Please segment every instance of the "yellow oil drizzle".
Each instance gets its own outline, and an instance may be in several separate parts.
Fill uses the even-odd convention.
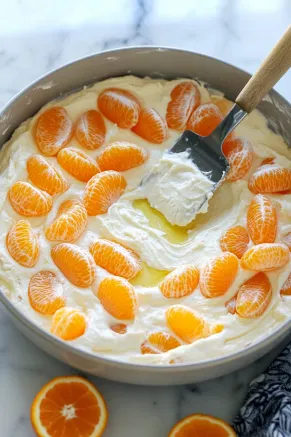
[[[177,244],[181,244],[188,240],[188,230],[194,228],[194,222],[192,222],[188,225],[186,227],[182,227],[170,224],[163,215],[157,210],[151,207],[149,203],[146,199],[138,199],[133,202],[134,208],[142,212],[149,222],[149,225],[153,228],[159,229],[165,233],[165,237],[170,243]]]
[[[165,277],[169,272],[167,271],[157,270],[153,268],[148,266],[147,264],[142,262],[142,269],[135,278],[134,278],[130,281],[132,285],[138,285],[144,287],[153,287],[158,285]]]

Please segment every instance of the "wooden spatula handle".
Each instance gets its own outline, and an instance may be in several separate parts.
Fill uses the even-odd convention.
[[[236,99],[236,103],[247,112],[251,112],[268,92],[287,71],[291,66],[291,26],[289,26],[287,30],[262,64],[245,86]]]

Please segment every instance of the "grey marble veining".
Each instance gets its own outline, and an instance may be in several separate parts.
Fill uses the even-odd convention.
[[[291,2],[287,0],[180,0],[108,0],[104,1],[88,0],[52,0],[48,3],[44,0],[9,0],[1,10],[0,19],[0,103],[1,107],[19,91],[41,75],[68,62],[101,50],[123,46],[152,44],[185,48],[220,58],[253,73],[264,57],[289,24],[291,16]],[[238,372],[213,381],[185,386],[164,388],[137,387],[91,378],[103,394],[108,404],[110,417],[105,437],[127,437],[132,434],[141,437],[165,437],[173,424],[183,416],[196,412],[209,413],[230,421],[241,404],[250,380],[264,369],[278,352],[274,351],[271,355]],[[35,394],[47,381],[55,376],[74,372],[74,370],[46,355],[24,338],[12,325],[4,311],[0,308],[0,408],[1,437],[31,437],[33,433],[29,419],[29,408]],[[290,73],[289,71],[276,87],[287,99],[291,100]]]

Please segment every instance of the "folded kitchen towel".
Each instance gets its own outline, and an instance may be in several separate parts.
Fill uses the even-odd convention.
[[[278,357],[269,367],[266,372],[254,380],[251,384],[245,401],[234,421],[234,427],[239,437],[291,437],[291,344],[289,344]]]

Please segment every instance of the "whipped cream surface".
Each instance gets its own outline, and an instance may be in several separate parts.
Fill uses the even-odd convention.
[[[69,191],[53,197],[53,207],[48,216],[28,219],[40,240],[40,258],[33,268],[22,267],[11,258],[6,247],[6,235],[14,223],[22,217],[15,212],[7,199],[7,191],[12,184],[19,180],[27,181],[26,159],[33,154],[39,152],[31,134],[38,114],[18,127],[10,141],[1,149],[0,170],[0,285],[2,290],[19,310],[23,312],[30,320],[46,330],[50,330],[51,316],[44,316],[34,311],[29,304],[27,293],[30,278],[40,270],[50,270],[56,273],[63,285],[67,305],[81,309],[87,316],[87,328],[84,335],[70,342],[75,347],[123,361],[150,364],[167,364],[173,361],[187,363],[220,357],[240,350],[273,332],[291,316],[291,296],[280,297],[280,289],[287,278],[291,268],[290,262],[282,268],[267,274],[271,282],[273,292],[271,303],[262,316],[252,319],[245,319],[227,312],[225,304],[236,292],[239,286],[255,273],[240,269],[233,284],[224,296],[210,299],[205,298],[200,292],[199,287],[190,295],[180,299],[168,299],[163,296],[157,285],[141,285],[133,282],[138,298],[138,311],[134,321],[128,322],[128,333],[121,335],[114,332],[108,327],[117,321],[104,310],[96,295],[100,280],[110,274],[96,265],[97,278],[90,288],[84,289],[76,287],[65,278],[52,261],[50,254],[53,243],[45,239],[44,228],[52,222],[61,203],[65,200],[82,197],[85,184],[75,179],[61,169],[55,158],[45,158],[59,169],[70,184]],[[168,237],[164,228],[155,225],[135,203],[147,197],[151,206],[161,211],[170,223],[182,225],[189,222],[188,216],[200,201],[202,190],[211,189],[211,183],[188,158],[186,152],[177,155],[164,153],[171,148],[179,136],[179,132],[169,130],[169,137],[162,145],[154,145],[144,140],[129,130],[120,129],[105,118],[107,132],[105,145],[94,151],[85,150],[90,156],[96,158],[106,145],[115,141],[129,141],[144,147],[150,156],[143,165],[124,172],[127,183],[126,191],[116,203],[111,206],[106,214],[89,218],[86,230],[75,243],[88,250],[89,245],[98,237],[117,241],[135,251],[146,268],[166,273],[179,266],[193,264],[200,268],[213,257],[221,253],[219,242],[220,236],[228,227],[238,224],[246,226],[246,213],[253,195],[248,188],[248,176],[235,182],[224,181],[209,201],[202,214],[198,214],[191,226],[183,230],[184,238],[177,242]],[[169,81],[128,76],[106,80],[47,105],[39,111],[55,105],[65,107],[73,122],[86,110],[96,109],[97,94],[109,87],[118,87],[128,90],[138,97],[144,107],[153,107],[164,118],[172,89],[184,79]],[[199,312],[210,323],[223,324],[224,328],[222,332],[161,354],[140,354],[140,347],[147,334],[159,330],[170,332],[165,320],[165,311],[173,304],[183,304]],[[266,120],[258,111],[254,111],[236,128],[236,135],[248,139],[253,146],[256,157],[250,173],[256,168],[262,159],[273,156],[278,164],[291,168],[291,154],[282,138],[268,129]],[[291,231],[291,194],[283,195],[268,195],[277,209],[279,226],[276,241],[280,241],[281,237]],[[147,186],[139,184],[143,178],[156,165],[161,176]],[[211,102],[211,96],[205,87],[196,83],[201,93],[201,103]],[[81,148],[74,137],[68,145]]]

